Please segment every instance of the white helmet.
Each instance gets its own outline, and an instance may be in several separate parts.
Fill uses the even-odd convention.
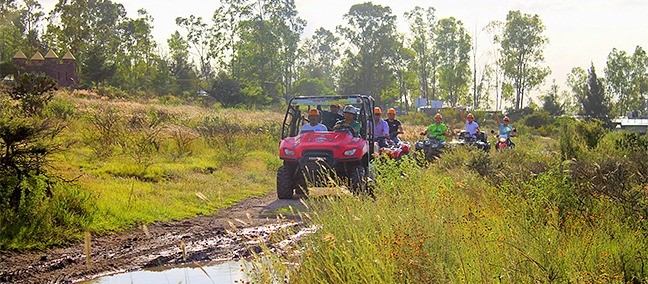
[[[350,113],[356,115],[358,114],[358,109],[356,108],[352,105],[346,105],[343,110],[343,113]]]

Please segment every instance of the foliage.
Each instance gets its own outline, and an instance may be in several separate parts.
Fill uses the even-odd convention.
[[[10,90],[9,93],[12,99],[20,102],[20,105],[23,111],[29,115],[37,115],[41,113],[46,105],[52,98],[53,92],[56,88],[56,83],[52,78],[42,75],[28,73],[24,73],[17,77]]]
[[[421,92],[420,97],[433,100],[436,100],[436,81],[437,79],[436,72],[438,56],[435,47],[432,43],[436,37],[435,33],[436,31],[435,26],[436,20],[434,14],[436,10],[432,7],[424,8],[417,6],[411,11],[405,13],[405,17],[409,20],[409,27],[413,37],[410,48],[414,51],[415,56],[411,67],[416,75]]]
[[[330,95],[334,95],[334,92],[325,85],[323,81],[313,78],[304,78],[297,81],[295,85],[294,92],[295,96],[315,96]]]
[[[219,103],[225,107],[233,107],[250,103],[250,99],[245,97],[242,91],[242,87],[240,83],[226,73],[219,73],[216,79],[213,83],[210,92],[211,96],[215,98]]]
[[[541,84],[549,73],[549,69],[538,65],[544,61],[543,49],[549,40],[543,35],[545,27],[538,15],[523,14],[519,11],[509,11],[504,28],[503,34],[494,39],[501,45],[500,51],[501,55],[500,62],[505,76],[511,80],[515,89],[515,96],[513,101],[515,109],[523,108],[526,92]]]
[[[471,44],[471,39],[464,27],[462,22],[453,17],[440,19],[438,22],[436,34],[435,49],[438,54],[437,70],[440,95],[450,106],[455,107],[458,103],[463,104],[467,103],[466,99],[470,98],[462,95],[468,92],[468,84],[471,73],[469,65]],[[460,96],[465,99],[460,101]]]
[[[554,80],[549,93],[541,98],[543,102],[542,109],[548,113],[553,116],[562,116],[565,112],[565,108],[566,102],[560,103],[559,101],[558,86]]]
[[[308,205],[314,213],[302,216],[307,224],[317,225],[318,231],[288,249],[301,253],[266,257],[257,271],[279,271],[293,282],[302,283],[372,282],[377,283],[427,283],[431,279],[443,282],[487,282],[494,277],[503,282],[586,282],[608,281],[641,282],[648,278],[641,264],[646,262],[646,216],[625,209],[630,200],[617,199],[615,195],[590,194],[580,183],[586,181],[585,177],[574,171],[574,164],[563,162],[555,155],[540,151],[547,140],[530,138],[523,143],[528,149],[520,148],[488,155],[458,151],[449,153],[428,169],[418,168],[407,159],[398,165],[391,163],[375,164],[382,177],[376,180],[376,200],[348,197],[310,201]],[[485,176],[472,172],[470,167],[478,165],[480,160],[491,165]],[[456,161],[450,169],[444,166],[447,157]],[[613,168],[605,167],[600,174],[612,176]],[[272,277],[256,279],[260,282],[272,282]],[[590,163],[578,163],[589,168]]]
[[[45,171],[46,159],[53,149],[52,140],[62,129],[54,122],[47,119],[41,118],[43,109],[52,97],[51,93],[55,84],[51,78],[38,75],[24,74],[19,76],[10,91],[10,96],[14,101],[4,102],[3,111],[0,115],[0,166],[0,210],[9,209],[17,211],[23,201],[39,193],[34,191],[45,189],[41,187],[31,190],[26,181],[43,178]],[[21,105],[20,110],[10,108],[10,106],[17,103]]]
[[[395,79],[393,69],[388,62],[394,62],[393,57],[400,49],[401,44],[398,39],[396,31],[396,18],[389,7],[381,6],[369,2],[353,5],[344,17],[346,25],[338,27],[338,31],[349,44],[349,48],[345,51],[339,85],[342,94],[360,93],[373,95],[378,105],[391,104],[390,100],[383,100],[386,91]]]
[[[603,119],[607,118],[610,111],[610,105],[608,97],[605,94],[604,87],[601,79],[597,78],[597,77],[593,63],[591,67],[588,71],[588,79],[587,84],[585,87],[584,97],[581,99],[581,103],[583,106],[584,114],[589,117]]]
[[[637,46],[633,54],[629,55],[625,51],[621,51],[614,48],[608,55],[605,71],[607,88],[607,92],[615,96],[618,101],[616,113],[619,115],[625,115],[627,111],[645,111],[646,106],[645,101],[648,94],[648,57],[641,46]]]
[[[548,112],[544,111],[534,111],[531,115],[525,116],[521,123],[527,126],[536,128],[540,128],[540,127],[549,125],[554,123],[554,119],[550,116]]]

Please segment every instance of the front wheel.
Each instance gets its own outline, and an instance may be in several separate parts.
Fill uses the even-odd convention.
[[[293,179],[294,171],[286,165],[284,165],[278,168],[277,175],[277,195],[279,199],[293,199],[293,192],[294,184]]]
[[[351,184],[350,183],[351,190],[355,193],[367,193],[373,196],[373,192],[368,192],[372,190],[368,186],[366,174],[366,168],[359,165],[352,168],[348,174]]]

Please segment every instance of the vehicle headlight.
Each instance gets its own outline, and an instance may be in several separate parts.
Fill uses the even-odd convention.
[[[294,154],[294,151],[293,151],[289,149],[285,148],[284,151],[285,154],[291,156],[295,155]]]
[[[349,149],[351,150],[346,150],[344,153],[345,156],[351,156],[355,154],[357,149]]]

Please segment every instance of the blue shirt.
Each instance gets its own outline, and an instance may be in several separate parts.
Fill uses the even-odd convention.
[[[474,121],[471,123],[470,123],[467,121],[466,120],[465,127],[466,131],[473,137],[476,137],[477,129],[478,127],[479,129],[479,125],[478,123]]]
[[[388,137],[389,135],[389,127],[388,123],[384,120],[381,119],[379,122],[375,122],[374,120],[374,137]]]
[[[510,133],[513,129],[513,127],[509,125],[507,126],[503,125],[505,124],[500,124],[499,128],[499,132],[500,138],[510,139]]]

